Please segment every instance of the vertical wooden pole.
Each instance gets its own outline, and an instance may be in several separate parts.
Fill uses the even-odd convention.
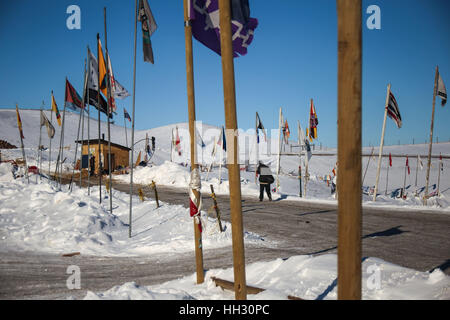
[[[190,24],[187,0],[183,0],[184,10],[184,16],[186,56],[187,93],[188,103],[189,130],[190,138],[191,171],[199,168],[196,160],[196,156],[195,113],[195,98],[194,81],[193,60],[192,37],[192,29]],[[196,264],[197,284],[204,283],[203,255],[202,244],[202,236],[195,220],[193,218],[194,224],[195,252]],[[196,199],[200,199],[199,191],[192,189]]]
[[[376,181],[373,198],[373,201],[376,201],[376,197],[378,189],[378,185],[380,172],[381,167],[382,151],[384,143],[385,128],[386,124],[387,114],[387,109],[389,101],[390,88],[391,84],[388,84],[387,91],[385,106],[384,118],[383,123],[382,132],[379,150],[379,155],[377,168]]]
[[[363,177],[362,181],[362,185],[364,185],[364,182],[365,178],[370,162],[371,159],[373,155],[374,151],[374,147],[372,147],[370,156],[369,157],[366,167]]]
[[[135,14],[134,37],[134,43],[133,78],[133,87],[132,110],[132,121],[131,144],[131,161],[130,165],[131,169],[130,176],[130,196],[129,217],[129,238],[131,238],[132,232],[132,207],[133,185],[133,176],[134,154],[134,142],[135,120],[135,102],[136,80],[136,58],[137,36],[137,30],[138,8],[138,2],[139,1],[135,0],[135,9],[134,14]]]
[[[438,70],[438,66],[436,66],[435,77],[434,88],[433,92],[432,111],[431,123],[430,134],[429,147],[428,156],[427,171],[426,178],[426,182],[425,195],[423,199],[424,205],[426,205],[427,201],[428,191],[429,181],[429,177],[431,162],[432,147],[433,135],[434,120],[435,106],[436,94],[437,90],[438,74],[439,76]]]
[[[339,173],[337,181],[337,186],[339,191],[338,206],[338,299],[361,299],[361,226],[362,222],[361,213],[361,85],[362,68],[361,63],[362,54],[361,0],[337,0],[338,34],[338,153]]]
[[[219,0],[219,10],[220,30],[221,50],[224,96],[226,130],[227,132],[227,141],[232,147],[227,146],[227,156],[229,177],[230,193],[230,205],[232,228],[232,236],[235,298],[238,300],[245,300],[247,295],[243,233],[243,226],[241,196],[240,173],[238,158],[238,138],[236,134],[237,130],[236,98],[235,93],[234,63],[233,58],[231,23],[231,15],[230,0]]]

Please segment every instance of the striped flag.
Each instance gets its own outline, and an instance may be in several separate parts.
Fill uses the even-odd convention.
[[[317,134],[317,130],[318,120],[314,105],[313,100],[314,99],[311,99],[310,112],[310,116],[309,135],[311,142],[313,138],[314,139],[317,139],[318,135]]]
[[[256,112],[256,128],[257,142],[259,145],[259,131],[257,130],[261,129],[263,132],[265,140],[266,142],[266,134],[265,129],[259,117],[258,112]]]
[[[394,96],[390,90],[389,95],[389,99],[387,109],[387,114],[396,124],[398,128],[401,128],[402,124],[402,121],[397,102]]]
[[[217,144],[223,147],[221,148],[226,151],[226,141],[225,130],[223,126],[222,127],[222,131],[218,140]]]
[[[442,101],[441,100],[442,108],[446,103],[447,99],[447,95],[445,86],[439,72],[438,77],[439,75],[438,82],[437,95],[441,97]]]

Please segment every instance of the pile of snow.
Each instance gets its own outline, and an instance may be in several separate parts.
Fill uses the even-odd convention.
[[[285,260],[281,259],[265,262],[256,262],[246,266],[246,277],[248,285],[258,287],[266,290],[258,294],[248,295],[249,300],[270,300],[287,299],[288,295],[310,300],[322,299],[329,300],[337,299],[337,257],[334,253],[318,256],[293,256]],[[426,299],[450,299],[450,277],[444,274],[441,270],[437,269],[432,272],[420,272],[392,264],[376,258],[366,258],[362,266],[362,298],[368,300]],[[96,292],[88,291],[84,299],[145,299],[149,300],[158,299],[213,300],[234,299],[234,291],[224,291],[213,282],[212,277],[233,281],[233,268],[208,270],[205,275],[205,283],[197,285],[195,274],[161,284],[149,286],[139,286],[135,282],[131,282],[116,286],[104,292]]]
[[[91,188],[91,194],[87,195],[87,189],[79,189],[76,185],[70,193],[64,185],[62,192],[45,180],[41,181],[34,176],[30,176],[30,185],[25,178],[12,179],[10,163],[2,163],[0,167],[0,251],[34,251],[54,253],[80,252],[84,254],[106,256],[131,256],[193,251],[194,247],[194,234],[188,209],[181,206],[160,202],[160,207],[156,209],[156,202],[152,200],[140,201],[138,197],[133,197],[133,231],[132,238],[128,238],[129,195],[118,191],[113,191],[113,215],[109,211],[109,202],[107,191],[102,189],[103,201],[99,204],[98,197],[99,191],[98,187]],[[223,222],[225,231],[221,233],[215,220],[202,211],[202,217],[204,229],[202,238],[204,250],[232,245],[231,224]],[[244,242],[259,245],[268,245],[271,241],[266,241],[256,234],[245,232]]]

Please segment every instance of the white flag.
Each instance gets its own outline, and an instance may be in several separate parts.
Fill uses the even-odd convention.
[[[119,99],[123,99],[131,95],[129,93],[117,80],[115,80],[115,84],[114,97]]]
[[[441,100],[442,106],[443,107],[446,103],[447,99],[447,95],[445,86],[443,81],[439,73],[438,76],[439,74],[438,81],[437,95],[441,97],[442,101]]]
[[[40,125],[41,127],[45,125],[47,129],[48,136],[51,140],[54,137],[55,133],[55,129],[48,119],[45,115],[43,111],[41,109],[40,120]]]
[[[420,157],[420,155],[418,155],[418,163],[421,170],[423,170],[423,165],[422,161]]]

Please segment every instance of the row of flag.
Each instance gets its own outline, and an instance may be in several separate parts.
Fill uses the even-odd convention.
[[[397,102],[392,92],[389,89],[389,95],[387,107],[387,115],[394,121],[398,128],[401,128],[402,124],[402,120]],[[441,98],[441,103],[442,107],[445,106],[447,99],[447,95],[445,86],[441,76],[439,72],[438,75],[438,80],[437,85],[438,83],[436,94],[438,96]]]

